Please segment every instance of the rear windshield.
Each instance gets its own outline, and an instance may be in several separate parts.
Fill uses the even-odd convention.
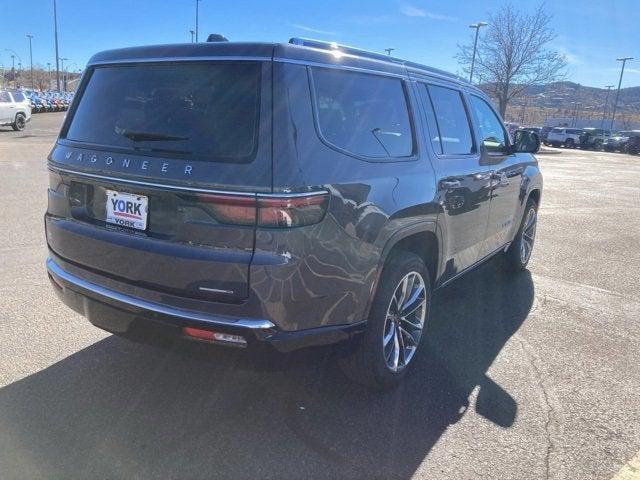
[[[110,146],[157,154],[177,155],[197,159],[220,161],[251,162],[257,148],[260,96],[260,66],[259,62],[211,63],[142,64],[98,67],[93,70],[66,133],[67,140],[91,144]]]

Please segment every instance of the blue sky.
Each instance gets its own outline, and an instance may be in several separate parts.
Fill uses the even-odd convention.
[[[379,0],[358,1],[328,0],[310,2],[277,0],[236,0],[229,2],[202,0],[200,4],[200,33],[221,32],[234,41],[287,41],[290,36],[304,36],[335,41],[377,51],[393,46],[397,56],[455,72],[459,69],[454,58],[457,43],[466,41],[471,33],[468,24],[486,19],[487,13],[504,3],[496,0],[475,1]],[[82,67],[94,52],[111,48],[144,44],[190,42],[189,30],[194,28],[195,0],[58,0],[60,56],[69,58],[69,67],[76,70]],[[547,9],[552,15],[557,37],[552,46],[567,55],[568,63],[568,79],[586,85],[599,87],[617,83],[619,67],[615,57],[631,55],[639,59],[628,64],[623,86],[640,86],[640,27],[636,0],[563,0],[547,2]],[[54,62],[52,0],[0,0],[0,62],[10,67],[11,59],[7,48],[14,50],[22,59],[23,68],[28,65],[28,33],[34,34],[33,47],[34,63]],[[532,2],[513,0],[514,5],[529,9]]]

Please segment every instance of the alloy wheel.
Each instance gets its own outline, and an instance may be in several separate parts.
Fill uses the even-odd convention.
[[[535,238],[537,219],[537,214],[535,208],[530,208],[528,212],[522,232],[520,247],[520,260],[523,265],[527,263],[530,257],[532,251]]]
[[[386,365],[393,372],[397,372],[405,368],[411,361],[415,353],[421,337],[427,312],[427,295],[425,281],[420,273],[413,271],[405,276],[396,287],[387,310],[383,332],[383,352]]]

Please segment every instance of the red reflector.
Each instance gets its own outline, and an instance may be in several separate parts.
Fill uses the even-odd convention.
[[[208,340],[213,341],[215,338],[215,333],[212,331],[201,329],[190,327],[183,327],[183,333],[188,336],[200,339]]]

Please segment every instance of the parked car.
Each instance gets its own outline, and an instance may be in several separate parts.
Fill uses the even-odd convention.
[[[546,143],[548,134],[552,129],[554,127],[547,126],[545,126],[541,128],[539,135],[542,142]]]
[[[587,150],[601,150],[605,141],[606,140],[611,137],[611,131],[603,129],[595,128],[583,128],[580,137],[580,148]]]
[[[604,140],[603,145],[603,150],[609,152],[613,152],[617,151],[624,152],[626,148],[626,145],[630,135],[634,131],[623,131],[619,132],[613,132],[610,137]],[[640,131],[637,132],[640,133]]]
[[[633,131],[629,133],[628,140],[627,140],[625,148],[626,153],[633,154],[635,155],[640,154],[640,131]]]
[[[496,256],[508,271],[525,270],[533,248],[543,179],[533,154],[540,148],[537,136],[520,130],[512,141],[487,95],[456,75],[360,50],[317,41],[294,39],[285,44],[219,42],[126,48],[94,54],[79,89],[81,97],[63,125],[49,159],[50,180],[48,208],[45,219],[49,256],[46,264],[53,287],[62,300],[100,328],[135,340],[150,341],[151,334],[245,348],[271,347],[284,352],[311,346],[341,343],[343,370],[357,381],[380,389],[397,385],[425,343],[423,332],[429,320],[432,291],[453,281],[477,265]]]
[[[579,129],[560,127],[555,127],[548,134],[546,144],[555,147],[563,146],[567,148],[576,148],[580,143],[580,135],[583,131]]]
[[[0,92],[0,126],[11,126],[16,131],[23,130],[31,118],[31,108],[30,103],[26,96],[21,92],[16,90],[12,91],[4,90]]]

